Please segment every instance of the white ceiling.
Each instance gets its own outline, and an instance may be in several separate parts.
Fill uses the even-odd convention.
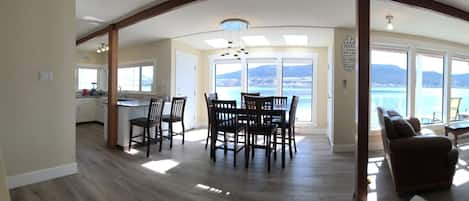
[[[395,28],[393,32],[424,36],[433,38],[461,43],[469,45],[469,37],[467,37],[467,33],[469,33],[469,22],[468,22],[451,17],[432,11],[424,9],[393,2],[380,0],[373,0],[371,7],[371,25],[372,29],[386,31],[386,21],[385,16],[390,14],[394,16],[393,24]]]
[[[324,35],[333,27],[355,27],[355,0],[325,0],[297,0],[293,1],[277,0],[206,0],[175,10],[124,29],[120,31],[119,42],[121,46],[125,46],[170,38],[183,41],[201,49],[209,49],[204,40],[221,37],[219,22],[227,18],[242,18],[250,21],[251,29],[245,34],[263,35],[268,38],[272,45],[284,45],[282,35],[291,33],[308,35],[309,46],[323,46],[328,43],[331,38]],[[397,3],[387,0],[372,0],[371,29],[385,31],[386,25],[385,15],[393,14],[394,18],[395,32],[426,36],[460,43],[469,44],[469,37],[465,37],[465,33],[469,33],[469,23],[434,12]],[[88,15],[112,21],[112,18],[118,18],[118,14],[125,15],[125,9],[129,12],[145,5],[159,3],[148,0],[77,0],[77,17],[83,17]],[[84,43],[80,48],[94,50],[102,42],[107,42],[106,36]],[[469,10],[469,3],[465,0],[440,0],[440,1]],[[103,9],[104,2],[113,1],[113,5],[122,4],[111,9]],[[78,32],[86,32],[86,28],[79,28]],[[100,15],[104,10],[107,14]],[[326,28],[324,31],[318,28]]]
[[[162,0],[96,0],[76,0],[76,26],[77,36],[82,36],[90,32],[113,22],[138,10],[163,2]],[[92,23],[82,19],[88,16],[102,20],[101,24]]]

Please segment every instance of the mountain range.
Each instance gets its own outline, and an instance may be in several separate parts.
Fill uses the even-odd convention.
[[[371,80],[372,86],[379,87],[403,87],[407,85],[407,71],[395,65],[379,64],[373,64],[371,71]],[[265,65],[249,70],[248,75],[250,80],[263,80],[264,82],[273,83],[276,77],[276,65]],[[302,79],[300,78],[310,77],[312,74],[310,65],[305,65],[301,66],[290,66],[284,67],[284,75],[285,77]],[[442,87],[443,83],[443,74],[431,71],[432,72],[426,71],[423,74],[423,87],[432,88]],[[459,88],[469,88],[469,74],[452,75],[452,87]],[[241,75],[240,71],[217,75],[217,81],[219,78],[221,82],[226,81],[232,84],[235,82],[239,82]]]

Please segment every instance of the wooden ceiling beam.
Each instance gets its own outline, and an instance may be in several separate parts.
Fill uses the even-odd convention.
[[[141,11],[135,14],[120,20],[112,24],[118,29],[121,29],[137,23],[157,16],[189,4],[198,1],[202,0],[169,0],[154,6]],[[88,34],[80,38],[76,41],[76,45],[79,45],[87,41],[99,36],[107,34],[110,30],[110,26],[106,27]]]
[[[462,20],[469,21],[469,12],[466,11],[434,0],[392,0],[392,1],[419,7],[435,11],[452,17],[458,18]]]

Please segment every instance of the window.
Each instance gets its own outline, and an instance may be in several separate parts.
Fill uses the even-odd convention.
[[[416,79],[415,110],[415,115],[420,118],[421,122],[424,124],[443,123],[443,88],[444,56],[438,54],[422,53],[417,53],[416,60]]]
[[[458,57],[452,57],[451,84],[451,95],[449,113],[449,121],[463,120],[459,116],[459,112],[469,112],[469,84],[468,80],[469,76],[469,60],[464,58]]]
[[[152,88],[154,80],[154,66],[150,65],[135,65],[137,66],[122,67],[118,69],[118,84],[119,90],[125,91],[136,92],[152,92]]]
[[[240,62],[234,62],[230,63],[219,63],[215,64],[215,90],[218,94],[218,98],[225,100],[236,100],[240,104],[241,82],[241,73],[242,71]]]
[[[251,93],[258,92],[263,96],[287,96],[289,105],[293,95],[299,96],[299,100],[297,112],[297,120],[304,122],[312,122],[314,117],[313,98],[314,91],[313,84],[313,60],[312,56],[308,57],[290,58],[284,58],[280,56],[276,57],[258,58],[251,57],[246,59],[238,60],[216,60],[214,66],[214,76],[213,85],[220,99],[225,100],[236,100],[239,105],[240,101],[240,92],[249,92]]]
[[[277,93],[277,66],[274,61],[272,62],[252,62],[248,61],[248,92],[253,93],[259,92],[264,96],[275,96]]]
[[[299,99],[297,111],[297,119],[300,121],[306,121],[308,122],[312,120],[312,108],[313,76],[313,65],[312,60],[284,60],[283,64],[282,81],[283,79],[282,90],[282,95],[289,97],[288,104],[290,104],[291,98],[293,95],[299,96]]]
[[[97,87],[98,79],[98,69],[94,68],[78,68],[78,90],[88,89],[92,89],[93,87]],[[93,86],[93,83],[95,83],[95,86]]]
[[[407,115],[407,71],[408,67],[407,62],[408,56],[406,51],[387,49],[372,49],[371,54],[371,72],[370,83],[371,87],[370,94],[371,98],[370,111],[370,128],[374,129],[379,128],[379,123],[377,115],[377,107],[381,107],[385,109],[391,109],[396,111],[403,115]]]

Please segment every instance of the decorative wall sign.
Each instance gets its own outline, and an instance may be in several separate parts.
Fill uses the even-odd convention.
[[[343,47],[343,58],[344,70],[350,71],[354,70],[356,63],[356,46],[354,38],[350,36],[349,35],[345,41],[344,40]]]

